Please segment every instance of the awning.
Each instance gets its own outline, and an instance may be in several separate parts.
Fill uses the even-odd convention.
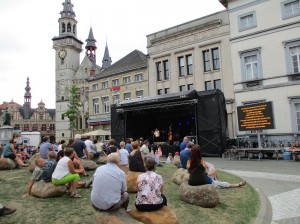
[[[111,135],[111,132],[110,131],[100,130],[96,130],[94,131],[82,134],[82,136],[100,136]]]

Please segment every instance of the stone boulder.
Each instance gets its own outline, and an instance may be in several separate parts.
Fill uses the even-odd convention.
[[[0,170],[8,170],[15,169],[16,167],[16,165],[14,161],[8,158],[0,158]]]
[[[100,156],[98,160],[95,162],[98,164],[106,164],[107,162],[107,156]]]
[[[129,171],[126,176],[127,188],[127,192],[130,193],[137,193],[137,179],[140,174],[143,174],[140,172],[135,172]]]
[[[118,167],[125,172],[126,175],[129,171],[129,166],[127,165],[121,165]]]
[[[177,169],[175,173],[173,174],[172,178],[172,182],[176,184],[181,185],[184,181],[188,181],[189,177],[189,174],[187,170],[182,168],[178,168],[180,169]]]
[[[104,224],[110,223],[115,224],[140,224],[142,223],[132,218],[127,212],[124,208],[120,208],[120,209],[114,212],[99,212],[97,215],[97,223]]]
[[[82,161],[84,169],[87,171],[91,171],[96,169],[98,167],[96,163],[94,161],[88,160],[83,159]]]
[[[173,210],[168,206],[163,206],[162,208],[156,211],[146,212],[141,212],[135,209],[132,210],[128,212],[133,218],[146,224],[178,224],[179,222],[177,217]]]
[[[211,184],[202,185],[198,186],[190,186],[187,181],[184,181],[180,186],[180,199],[185,202],[207,208],[211,208],[216,207],[219,202],[219,196],[217,191],[215,187]]]
[[[29,166],[29,171],[32,172],[33,172],[36,166],[35,164],[35,160],[38,158],[40,158],[40,154],[38,153],[37,153],[31,157],[28,162]]]
[[[177,161],[173,161],[173,164],[178,168],[182,168],[182,166],[180,160],[175,160]]]
[[[54,185],[50,182],[46,182],[42,180],[41,181],[35,182],[32,187],[31,191],[31,195],[32,195],[39,198],[48,198],[59,197],[65,194],[66,190],[67,190],[65,186],[58,186]]]

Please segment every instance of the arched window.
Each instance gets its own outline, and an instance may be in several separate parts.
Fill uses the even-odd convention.
[[[71,32],[71,24],[69,22],[67,25],[67,32]]]
[[[62,23],[62,33],[66,32],[65,31],[65,23]]]
[[[76,24],[74,24],[73,27],[73,33],[76,34]]]

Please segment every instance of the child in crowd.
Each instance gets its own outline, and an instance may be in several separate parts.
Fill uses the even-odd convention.
[[[166,163],[169,164],[171,164],[173,162],[173,158],[172,153],[169,153],[168,156]]]
[[[57,156],[55,152],[54,151],[50,151],[48,154],[48,159],[45,163],[44,168],[44,170],[41,177],[46,182],[51,182],[52,175],[56,167],[57,161],[56,163]]]
[[[182,167],[181,164],[179,152],[175,152],[175,155],[173,159],[173,163],[176,167],[181,168]]]
[[[31,189],[34,183],[40,180],[41,180],[41,176],[44,170],[43,169],[45,163],[44,159],[40,158],[38,158],[35,160],[35,164],[36,166],[33,172],[30,180],[28,184],[27,193],[22,196],[23,199],[27,199],[30,195],[31,191]]]

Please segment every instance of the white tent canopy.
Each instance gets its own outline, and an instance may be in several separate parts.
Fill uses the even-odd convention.
[[[82,134],[81,136],[102,136],[111,135],[111,132],[110,131],[100,130],[96,130],[94,131]]]

